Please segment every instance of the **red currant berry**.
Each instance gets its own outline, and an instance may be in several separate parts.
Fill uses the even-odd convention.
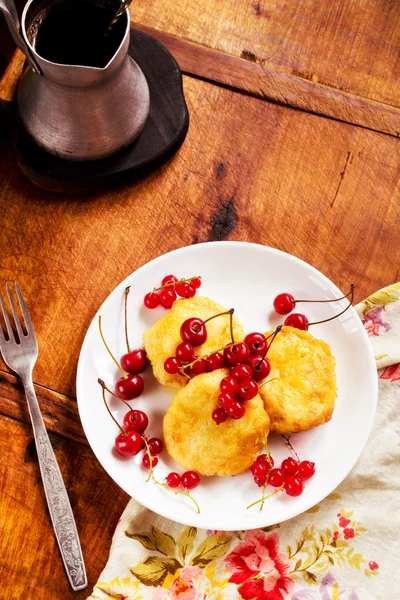
[[[143,441],[141,435],[136,431],[132,430],[124,433],[119,433],[115,440],[115,447],[117,452],[122,456],[126,457],[130,457],[134,456],[138,454],[142,448]]]
[[[181,297],[185,297],[186,291],[187,282],[180,282],[176,284],[175,289],[176,293]]]
[[[196,290],[193,285],[187,284],[185,289],[185,293],[184,297],[187,298],[191,298],[195,296],[196,294]]]
[[[293,475],[286,479],[284,486],[285,491],[288,495],[293,497],[298,496],[303,492],[304,488],[304,484],[301,478],[297,476]]]
[[[302,314],[298,313],[294,313],[290,315],[285,319],[284,325],[289,326],[303,330],[307,331],[308,329],[308,320],[306,316]]]
[[[251,470],[253,477],[261,477],[266,475],[268,470],[268,466],[266,461],[256,461],[251,468]]]
[[[177,294],[176,293],[173,289],[167,288],[161,292],[160,297],[160,302],[163,307],[167,309],[170,309],[174,303],[177,298]]]
[[[271,365],[269,359],[254,355],[248,360],[248,365],[252,368],[252,373],[251,377],[256,381],[260,381],[268,376],[271,370]]]
[[[239,394],[243,400],[249,400],[255,397],[258,393],[258,384],[252,379],[247,379],[241,382],[240,383]]]
[[[166,276],[162,279],[161,286],[165,286],[168,284],[174,283],[178,281],[178,279],[175,275],[171,274]],[[171,286],[171,289],[173,289],[173,286]]]
[[[288,476],[296,475],[298,471],[299,465],[296,460],[295,461],[292,457],[288,457],[282,461],[281,467],[285,472],[287,477]]]
[[[127,431],[134,430],[141,434],[145,431],[148,425],[148,419],[147,414],[140,410],[130,410],[124,415],[123,422],[124,429]]]
[[[127,373],[132,374],[137,374],[141,373],[146,369],[148,361],[146,353],[144,349],[140,348],[131,351],[123,355],[120,360],[120,365]]]
[[[226,410],[227,414],[231,417],[235,419],[240,419],[244,416],[245,412],[245,407],[243,403],[239,400],[234,400],[232,404]]]
[[[145,468],[149,469],[150,467],[150,460],[148,454],[145,454],[142,459],[142,463]],[[158,463],[158,459],[156,456],[152,456],[151,459],[151,465],[153,469]]]
[[[172,488],[176,488],[180,486],[181,482],[181,476],[176,472],[171,472],[165,479],[165,483],[170,487]]]
[[[264,334],[255,332],[248,334],[245,338],[245,343],[249,346],[251,355],[259,355],[263,356],[267,349],[268,343]]]
[[[301,461],[298,467],[298,476],[302,479],[308,479],[312,477],[315,473],[315,463],[306,460],[306,461]]]
[[[283,469],[275,468],[271,470],[269,475],[268,482],[272,487],[281,487],[284,483],[286,479],[286,475]]]
[[[150,453],[153,456],[161,453],[163,449],[163,442],[158,438],[152,438],[147,441],[149,447]]]
[[[150,292],[145,295],[144,300],[144,305],[149,309],[154,309],[158,307],[160,303],[160,296],[161,295],[156,292]]]
[[[270,454],[268,458],[265,453],[260,455],[259,455],[257,459],[257,462],[266,462],[267,464],[267,469],[269,469],[273,467],[274,465],[274,460],[272,456]]]
[[[206,362],[204,359],[200,358],[193,363],[191,367],[192,372],[194,375],[198,375],[206,371]]]
[[[225,410],[231,406],[232,406],[234,399],[232,395],[227,393],[223,393],[219,395],[218,400],[218,404]]]
[[[248,346],[245,342],[238,342],[227,347],[224,351],[224,355],[227,365],[232,367],[241,363],[246,363],[250,356],[250,350]]]
[[[175,357],[168,357],[164,363],[164,370],[169,374],[174,374],[178,373],[181,365],[180,366],[180,361]]]
[[[221,380],[220,385],[220,391],[225,394],[230,394],[233,396],[239,393],[239,385],[238,381],[234,378],[230,376],[228,376]]]
[[[188,490],[191,490],[195,488],[199,485],[200,481],[200,477],[199,477],[198,473],[197,473],[193,471],[187,471],[182,475],[181,480],[183,487]]]
[[[176,357],[181,363],[190,362],[194,360],[194,347],[190,344],[186,342],[182,342],[177,346],[176,351]]]
[[[287,293],[281,293],[275,298],[274,303],[274,308],[277,313],[283,315],[289,314],[294,308],[296,304],[294,298],[291,294]]]
[[[267,477],[265,475],[261,477],[254,477],[254,481],[257,485],[261,487],[265,485]]]
[[[199,278],[195,278],[191,279],[190,283],[196,290],[200,288],[201,284],[201,279]]]
[[[207,372],[208,372],[222,368],[225,366],[225,361],[224,357],[222,353],[216,352],[218,353],[211,354],[206,361],[206,368]]]
[[[186,320],[181,324],[180,332],[182,340],[191,344],[194,346],[198,346],[204,343],[207,339],[207,330],[203,320],[199,318],[194,317]]]
[[[225,411],[223,407],[219,407],[221,408],[216,408],[212,413],[212,418],[215,423],[220,424],[226,421],[228,417],[228,415],[226,411]]]
[[[231,376],[235,378],[239,382],[246,379],[251,378],[252,374],[252,368],[245,364],[239,364],[241,365],[237,365],[231,369]]]
[[[139,375],[135,374],[131,374],[126,378],[122,377],[116,381],[115,390],[116,395],[125,400],[130,400],[134,399],[138,397],[142,394],[144,387],[143,379]]]

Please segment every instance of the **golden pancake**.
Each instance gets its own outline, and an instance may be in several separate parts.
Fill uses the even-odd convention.
[[[144,347],[151,362],[154,375],[161,384],[177,388],[185,386],[188,380],[185,376],[180,374],[170,375],[164,369],[164,363],[167,358],[175,356],[176,348],[182,341],[180,334],[180,327],[185,320],[192,317],[197,317],[204,320],[219,313],[228,310],[207,297],[196,296],[192,298],[177,300],[168,313],[143,334]],[[221,349],[231,341],[230,328],[230,315],[215,318],[206,324],[208,335],[206,342],[202,345],[195,348],[195,355],[202,357]],[[244,336],[244,327],[234,315],[233,326],[235,340],[241,340]]]
[[[321,340],[316,339],[308,332],[291,327],[285,326],[277,335],[268,352],[268,357],[271,364],[271,372],[265,380],[259,383],[260,387],[259,392],[263,399],[265,408],[271,418],[271,430],[281,434],[287,434],[311,429],[330,420],[332,415],[337,394],[335,368],[335,360],[327,343]],[[265,381],[269,382],[262,385]]]
[[[221,380],[230,373],[226,368],[196,376],[182,389],[177,392],[164,418],[163,428],[164,442],[168,453],[182,468],[195,471],[202,475],[210,476],[215,475],[226,476],[239,474],[250,468],[263,448],[269,429],[270,420],[264,409],[263,402],[259,395],[245,402],[246,412],[241,419],[228,418],[224,423],[217,425],[211,418],[213,410],[218,406],[219,386]]]

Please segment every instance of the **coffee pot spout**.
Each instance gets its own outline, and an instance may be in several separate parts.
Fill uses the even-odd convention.
[[[10,32],[16,44],[24,54],[33,71],[38,75],[42,74],[39,66],[23,38],[21,32],[21,28],[15,4],[13,0],[0,0],[0,9],[4,14]]]

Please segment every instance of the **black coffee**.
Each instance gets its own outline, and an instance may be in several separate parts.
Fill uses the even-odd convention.
[[[106,32],[114,14],[108,9],[84,0],[65,0],[52,5],[35,18],[35,23],[31,30],[31,41],[40,56],[54,63],[98,67],[105,67],[118,48],[123,38],[126,26],[126,15],[122,16],[113,27],[110,32]]]

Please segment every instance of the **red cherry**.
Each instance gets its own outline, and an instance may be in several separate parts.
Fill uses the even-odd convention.
[[[261,477],[266,476],[268,470],[268,466],[266,461],[256,461],[251,468],[251,470],[253,477]]]
[[[247,379],[239,383],[240,384],[239,393],[243,400],[249,400],[255,397],[258,393],[258,384],[252,379]]]
[[[144,384],[142,379],[139,375],[135,374],[131,374],[126,378],[122,377],[117,380],[115,387],[115,392],[118,396],[124,400],[130,400],[134,399],[138,397],[142,394],[144,388]]]
[[[158,438],[152,438],[147,441],[149,447],[150,453],[152,456],[157,455],[161,453],[163,449],[163,442]]]
[[[267,349],[268,343],[264,334],[256,332],[254,332],[247,335],[244,340],[247,345],[249,346],[251,355],[259,355],[263,356]]]
[[[240,419],[244,416],[245,412],[245,407],[243,403],[239,400],[234,400],[232,404],[226,410],[227,414],[231,417],[235,419]]]
[[[170,487],[172,488],[176,488],[180,486],[181,482],[181,476],[176,472],[171,472],[165,479],[166,484]]]
[[[264,476],[258,477],[254,477],[254,482],[260,487],[265,485],[267,476],[265,474]]]
[[[298,471],[299,465],[296,460],[295,461],[292,457],[288,457],[282,461],[281,467],[285,472],[287,477],[288,476],[296,475]]]
[[[223,354],[219,352],[216,353],[212,354],[211,354],[206,361],[206,371],[208,372],[222,368],[225,366],[225,360]]]
[[[174,374],[178,373],[181,365],[180,366],[180,361],[175,357],[170,357],[165,360],[164,365],[164,370],[169,374]]]
[[[194,347],[190,344],[186,342],[182,342],[177,346],[176,351],[176,358],[183,363],[186,362],[190,362],[194,360]]]
[[[257,459],[257,462],[266,462],[267,464],[267,468],[269,469],[273,467],[274,465],[274,460],[272,456],[270,455],[268,459],[266,453],[259,455]]]
[[[125,457],[130,457],[134,456],[138,454],[142,448],[143,441],[141,435],[137,431],[131,430],[124,433],[119,433],[115,439],[115,447],[117,452],[121,455]]]
[[[289,496],[293,496],[293,497],[301,495],[304,489],[304,484],[301,478],[297,476],[293,475],[286,479],[284,484],[284,488],[286,492]]]
[[[136,431],[141,434],[145,431],[148,425],[148,419],[147,414],[140,410],[130,410],[124,415],[123,422],[124,429],[128,431],[132,430]]]
[[[181,480],[183,487],[188,490],[191,490],[195,488],[199,485],[200,481],[200,477],[199,476],[196,472],[192,471],[187,471],[182,475]]]
[[[177,294],[174,290],[170,288],[163,289],[160,295],[160,302],[163,307],[167,309],[170,309],[174,303],[177,298]]]
[[[192,372],[194,375],[198,375],[206,371],[206,362],[204,359],[200,358],[193,363],[191,367]]]
[[[167,284],[174,283],[178,281],[178,279],[175,275],[171,274],[166,276],[162,279],[161,286],[166,286]],[[171,286],[171,289],[173,289],[173,286]]]
[[[279,468],[275,468],[271,470],[269,475],[268,482],[271,486],[276,487],[280,487],[284,484],[286,477],[284,470]]]
[[[228,417],[228,415],[222,406],[221,408],[216,408],[212,413],[212,419],[216,422],[214,423],[220,424],[226,421]]]
[[[182,340],[191,344],[194,346],[198,346],[204,343],[207,339],[207,330],[202,319],[194,317],[186,320],[181,324],[180,332]]]
[[[220,385],[220,391],[225,394],[230,394],[233,396],[239,393],[239,385],[238,381],[234,378],[230,376],[228,376],[221,380]]]
[[[238,342],[227,347],[224,351],[224,355],[227,365],[232,367],[241,363],[246,363],[250,356],[250,350],[248,346],[245,342]]]
[[[256,381],[260,381],[268,376],[271,370],[271,365],[269,359],[254,355],[249,358],[248,362],[248,366],[251,367],[252,371],[251,377]]]
[[[294,298],[291,294],[287,293],[280,293],[275,299],[273,304],[274,304],[275,311],[279,314],[284,315],[289,314],[294,308],[296,304]]]
[[[144,300],[144,305],[149,309],[154,309],[158,307],[160,303],[160,294],[156,292],[150,292],[145,295]]]
[[[251,378],[252,374],[252,368],[245,364],[240,364],[238,365],[237,365],[231,369],[231,376],[235,378],[239,382],[246,379]]]
[[[123,355],[120,360],[120,364],[123,370],[131,374],[137,374],[141,373],[146,369],[148,361],[146,353],[144,349],[140,348],[131,351]]]
[[[284,322],[284,325],[289,326],[303,330],[307,331],[308,329],[308,320],[306,316],[302,314],[298,313],[293,313],[286,318]]]
[[[198,278],[192,278],[190,282],[191,286],[192,286],[197,290],[201,285],[201,280]]]
[[[232,406],[234,399],[232,395],[227,393],[223,393],[219,395],[218,399],[218,403],[225,410],[231,406]]]
[[[315,463],[305,460],[307,461],[302,461],[298,466],[298,476],[302,479],[308,479],[312,477],[315,473]]]
[[[149,469],[150,467],[150,460],[148,454],[145,454],[142,459],[142,463],[145,468]],[[153,469],[158,463],[158,459],[156,456],[152,456],[151,459],[151,465]]]

